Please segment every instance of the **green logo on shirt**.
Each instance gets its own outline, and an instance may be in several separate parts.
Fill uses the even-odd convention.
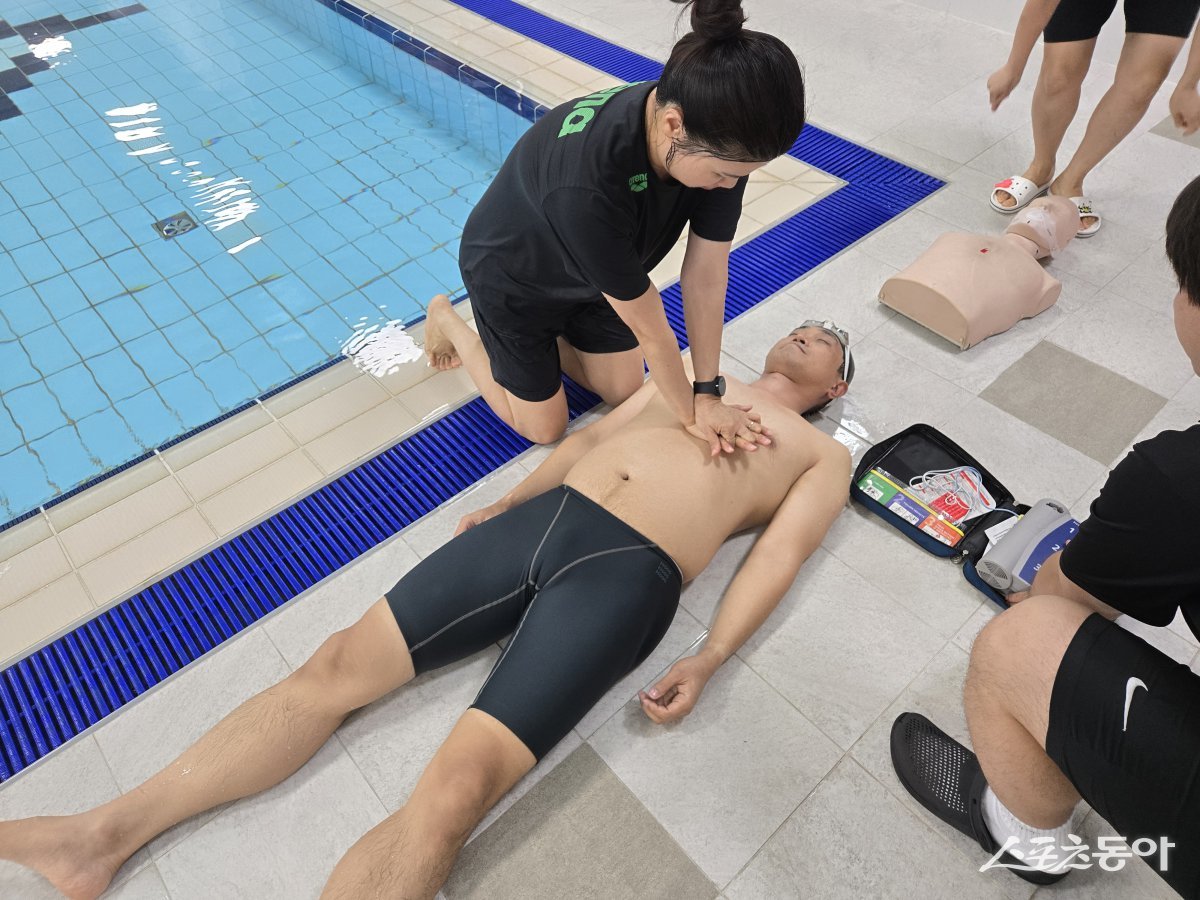
[[[635,193],[643,191],[648,187],[647,174],[641,173],[631,177],[628,182],[630,190]]]
[[[582,131],[593,118],[597,108],[603,105],[616,93],[633,85],[629,84],[623,84],[601,91],[592,94],[577,101],[564,120],[558,134],[559,138]]]

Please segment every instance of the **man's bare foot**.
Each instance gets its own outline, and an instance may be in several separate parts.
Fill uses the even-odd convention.
[[[125,858],[111,851],[112,843],[83,815],[72,816],[37,817],[0,823],[0,857],[35,870],[70,900],[93,900],[106,890]]]
[[[461,360],[452,342],[445,334],[442,324],[445,316],[457,316],[449,300],[445,295],[439,294],[430,301],[427,307],[427,316],[425,324],[424,345],[429,365],[441,371],[452,369],[461,366]]]
[[[1046,184],[1053,175],[1053,171],[1032,165],[1021,176],[1040,186]],[[995,198],[997,203],[1006,208],[1013,208],[1017,202],[1016,198],[1001,188],[995,190]]]
[[[1061,177],[1051,184],[1048,193],[1054,196],[1061,196],[1068,199],[1085,196],[1084,189],[1082,183],[1066,184]],[[1097,220],[1096,216],[1081,216],[1081,231],[1090,228]]]

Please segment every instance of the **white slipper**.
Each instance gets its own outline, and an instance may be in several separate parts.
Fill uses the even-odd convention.
[[[1096,220],[1092,225],[1077,232],[1076,237],[1081,238],[1087,238],[1093,236],[1099,231],[1102,224],[1102,217],[1095,211],[1093,203],[1089,198],[1083,197],[1071,197],[1071,201],[1076,204],[1080,214],[1081,219],[1086,216],[1095,218]]]
[[[1049,189],[1049,183],[1039,186],[1032,181],[1019,175],[1015,175],[995,184],[991,193],[989,200],[991,207],[1002,214],[1012,214],[1018,212]],[[1016,203],[1010,207],[1005,206],[998,202],[996,194],[1002,190],[1007,193],[1015,199]]]

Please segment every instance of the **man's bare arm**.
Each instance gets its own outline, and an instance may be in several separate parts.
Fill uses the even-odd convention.
[[[643,709],[656,722],[674,721],[690,712],[708,679],[764,622],[794,582],[800,568],[819,545],[847,501],[850,478],[850,458],[845,448],[830,441],[816,462],[795,483],[724,594],[704,648],[694,656],[680,660],[650,692],[641,694]]]
[[[1061,550],[1046,559],[1036,574],[1029,591],[1010,594],[1006,600],[1012,605],[1031,596],[1051,595],[1073,600],[1091,608],[1110,619],[1116,619],[1121,613],[1078,586],[1062,572],[1060,564]]]

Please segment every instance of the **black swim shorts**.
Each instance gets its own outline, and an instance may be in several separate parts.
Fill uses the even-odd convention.
[[[1124,9],[1127,33],[1144,33],[1186,38],[1190,33],[1200,10],[1200,0],[1125,0]],[[1044,31],[1044,41],[1050,43],[1090,40],[1096,37],[1115,9],[1116,0],[1061,0]]]
[[[1082,624],[1066,651],[1053,686],[1046,743],[1047,752],[1089,804],[1117,830],[1173,888],[1185,897],[1200,897],[1200,676],[1114,623],[1094,613]],[[1173,845],[1166,850],[1166,869],[1162,869],[1164,837]]]
[[[557,337],[562,336],[576,349],[587,353],[604,354],[634,349],[639,345],[635,336],[603,296],[587,301],[541,300],[510,296],[490,289],[467,279],[467,288],[479,334],[490,360],[492,374],[497,383],[523,401],[540,402],[552,398],[562,387]]]
[[[508,727],[541,760],[609,689],[642,662],[658,644],[674,617],[683,581],[679,568],[663,550],[583,494],[564,486],[546,492],[461,534],[416,565],[386,595],[420,674],[477,652],[513,634],[472,705]]]

